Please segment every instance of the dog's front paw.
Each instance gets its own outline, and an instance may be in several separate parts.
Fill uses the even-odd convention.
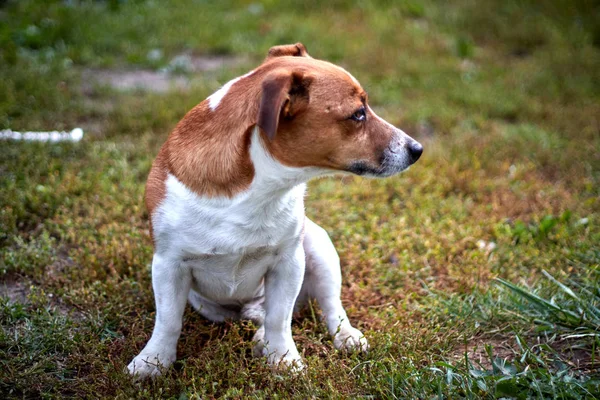
[[[305,370],[305,366],[300,356],[296,351],[295,354],[289,354],[292,352],[289,351],[283,356],[276,352],[268,353],[268,363],[273,367],[277,369],[280,368],[286,369],[294,373],[298,373]]]
[[[175,354],[171,355],[166,355],[150,353],[150,354],[142,352],[132,360],[127,367],[127,371],[136,378],[141,379],[149,377],[154,377],[160,375],[162,370],[167,368],[174,362],[176,358]]]
[[[348,350],[353,351],[358,350],[364,352],[368,351],[369,346],[367,341],[362,332],[355,328],[351,327],[340,328],[340,330],[334,335],[334,347],[339,350]]]
[[[304,370],[305,366],[301,358],[298,354],[294,355],[290,355],[289,352],[282,356],[279,352],[273,352],[269,353],[266,346],[265,346],[263,341],[256,343],[253,349],[253,356],[256,357],[266,356],[268,364],[275,368],[280,368],[287,369],[293,372],[300,372]]]
[[[288,347],[284,346],[269,346],[269,344],[264,341],[264,327],[261,327],[254,336],[253,340],[255,343],[253,350],[253,356],[258,357],[263,356],[267,357],[267,361],[272,367],[288,369],[294,372],[299,372],[305,369],[305,366],[297,350],[294,345]]]

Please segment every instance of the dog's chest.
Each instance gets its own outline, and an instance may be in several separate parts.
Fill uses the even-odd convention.
[[[199,255],[185,257],[183,261],[185,266],[190,267],[193,277],[193,288],[203,296],[219,303],[236,302],[236,301],[245,302],[262,295],[262,281],[267,269],[277,263],[281,250],[276,247],[265,247],[246,249],[240,254],[214,255]]]
[[[306,186],[300,185],[279,196],[260,196],[250,192],[231,199],[225,198],[204,198],[193,193],[174,177],[170,175],[166,182],[167,190],[166,197],[153,216],[153,227],[158,251],[178,251],[181,256],[190,255],[233,255],[246,253],[246,249],[258,249],[266,246],[276,247],[287,241],[292,240],[300,234],[304,221],[303,197]]]
[[[252,193],[231,199],[211,199],[203,198],[190,191],[174,177],[170,176],[166,182],[167,190],[166,197],[153,216],[154,235],[158,252],[166,252],[190,268],[194,277],[194,289],[214,301],[227,300],[243,300],[253,298],[262,288],[262,281],[266,271],[277,263],[279,259],[297,243],[304,223],[303,193],[305,189],[303,184],[279,196],[262,197]]]

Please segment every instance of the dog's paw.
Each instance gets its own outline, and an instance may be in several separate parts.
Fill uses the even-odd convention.
[[[293,372],[298,372],[303,371],[305,367],[299,354],[294,345],[289,347],[285,350],[280,350],[281,347],[286,348],[286,346],[280,346],[279,347],[270,346],[265,342],[264,337],[265,333],[263,325],[262,327],[258,329],[253,338],[255,344],[252,351],[253,357],[267,357],[267,363],[276,369],[282,368],[287,369]]]
[[[275,352],[274,352],[267,355],[268,359],[268,363],[275,369],[283,369],[293,373],[299,373],[305,370],[305,366],[299,354],[290,355],[288,351],[285,355],[281,356]]]
[[[355,328],[351,327],[345,327],[347,328],[342,328],[335,334],[334,339],[334,347],[339,350],[360,351],[364,352],[368,351],[369,347],[368,343],[362,332]]]
[[[160,375],[162,370],[167,368],[175,361],[176,357],[175,355],[164,356],[160,354],[153,354],[141,353],[133,359],[127,367],[127,372],[131,375],[138,379],[153,377]]]
[[[305,367],[304,363],[299,355],[294,356],[290,356],[289,352],[282,356],[277,352],[273,352],[269,353],[263,341],[256,343],[253,349],[253,357],[261,357],[266,356],[268,364],[275,369],[286,369],[290,371],[295,373],[303,371]]]

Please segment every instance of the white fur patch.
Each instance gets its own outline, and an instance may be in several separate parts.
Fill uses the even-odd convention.
[[[256,173],[255,182],[252,184],[259,187],[266,192],[276,191],[280,191],[284,188],[291,188],[299,184],[306,182],[315,177],[327,175],[335,172],[335,171],[317,167],[305,167],[303,168],[291,167],[283,165],[272,157],[263,144],[258,128],[255,126],[252,136],[250,148],[250,155],[254,165]]]
[[[216,109],[222,100],[229,91],[234,84],[240,80],[244,78],[249,76],[255,72],[250,70],[250,72],[242,76],[233,79],[228,82],[224,85],[218,90],[207,98],[209,102],[209,106],[212,111],[216,110]]]

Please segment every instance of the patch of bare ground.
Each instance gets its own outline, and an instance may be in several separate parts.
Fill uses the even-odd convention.
[[[561,355],[561,359],[571,367],[587,375],[600,376],[600,361],[597,356],[593,357],[593,350],[590,343],[590,348],[585,348],[581,347],[581,343],[576,343],[573,338],[564,337],[548,344],[554,351]]]
[[[57,258],[44,269],[44,274],[39,283],[36,279],[14,275],[10,275],[0,282],[0,298],[6,298],[11,303],[34,307],[49,307],[55,312],[63,316],[68,316],[73,319],[78,321],[84,319],[84,313],[54,293],[51,288],[61,287],[65,285],[65,278],[63,273],[67,268],[75,266],[74,262],[69,258],[65,251],[62,250],[57,252]]]
[[[491,337],[472,337],[465,343],[457,347],[451,352],[450,357],[457,362],[464,360],[466,355],[469,361],[475,366],[479,366],[487,371],[493,368],[491,360],[485,346],[491,346],[493,357],[507,360],[510,362],[516,358],[517,351],[511,342],[512,339],[501,336],[493,336]]]
[[[14,279],[11,279],[0,283],[0,297],[8,299],[10,303],[19,303],[24,304],[28,302],[27,298],[30,291],[27,285]]]
[[[490,346],[493,357],[512,362],[521,358],[523,353],[519,348],[514,337],[497,335],[495,336],[476,336],[469,339],[466,344],[459,345],[450,353],[450,357],[457,362],[464,360],[466,354],[467,358],[474,365],[490,371],[493,367],[491,359],[485,347]],[[537,354],[542,351],[554,353],[557,359],[584,374],[598,374],[598,360],[594,360],[591,349],[581,347],[580,343],[576,344],[571,338],[556,338],[548,340],[541,336],[528,337],[526,344],[532,352]]]
[[[86,82],[93,82],[103,86],[108,86],[114,89],[123,91],[134,90],[141,90],[160,93],[175,89],[178,90],[188,90],[191,80],[187,77],[179,75],[175,76],[167,72],[144,70],[108,70],[92,69],[85,71],[83,75]]]
[[[205,55],[201,56],[189,56],[189,62],[191,66],[191,72],[213,71],[225,68],[239,66],[248,61],[248,60],[245,56],[227,55]]]
[[[12,278],[0,283],[0,298],[8,299],[9,303],[16,304],[21,304],[27,307],[47,307],[51,309],[56,313],[63,316],[67,316],[78,321],[84,319],[84,314],[80,311],[74,308],[53,293],[49,293],[42,289],[43,286],[34,284],[26,280],[22,281]],[[33,295],[35,299],[33,302],[29,296]]]
[[[212,72],[234,67],[241,65],[246,61],[245,57],[229,55],[209,55],[199,56],[181,55],[174,58],[172,62],[167,67],[160,70],[138,69],[134,70],[122,69],[88,69],[83,72],[84,91],[91,91],[91,85],[96,84],[107,86],[120,91],[140,90],[161,93],[173,90],[186,90],[190,88],[193,73]],[[186,73],[186,75],[178,74],[178,72]]]

